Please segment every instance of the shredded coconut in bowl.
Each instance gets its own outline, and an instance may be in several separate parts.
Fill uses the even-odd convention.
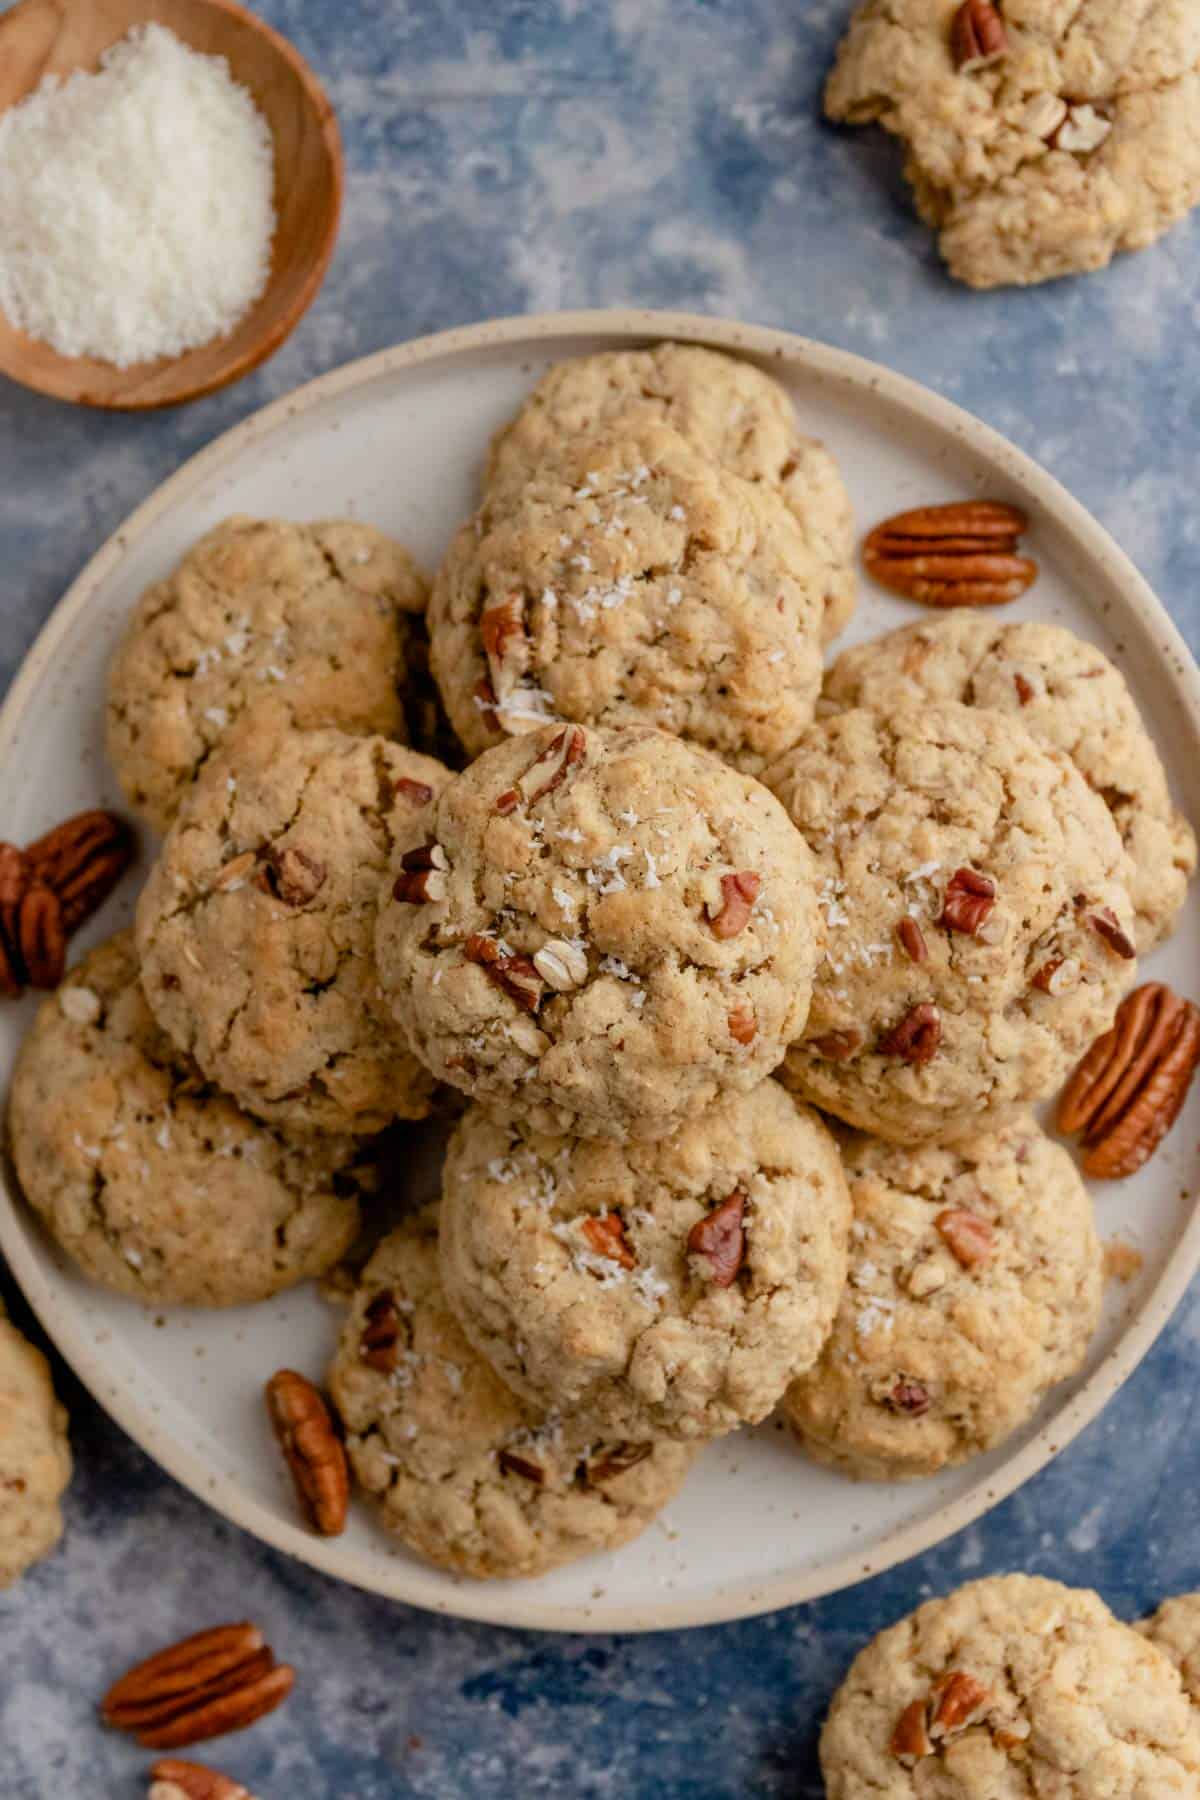
[[[67,356],[92,356],[120,368],[195,348],[229,332],[263,293],[268,280],[275,223],[272,133],[246,90],[233,80],[226,60],[194,52],[159,24],[135,29],[105,53],[98,73],[46,78],[32,95],[0,116],[0,307],[15,326]]]

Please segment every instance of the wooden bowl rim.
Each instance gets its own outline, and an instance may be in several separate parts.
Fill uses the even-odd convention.
[[[147,399],[81,391],[77,377],[73,391],[68,387],[69,372],[99,359],[65,357],[40,341],[30,339],[5,320],[18,339],[37,344],[40,356],[53,358],[48,378],[34,379],[9,366],[0,352],[0,375],[46,397],[99,410],[130,412],[160,410],[206,397],[238,381],[260,366],[282,346],[311,306],[328,270],[340,229],[345,189],[345,157],[337,114],[318,76],[296,46],[284,35],[237,0],[190,0],[191,4],[225,14],[262,36],[292,71],[313,108],[330,171],[331,202],[321,243],[290,304],[257,340],[203,379]],[[164,373],[175,366],[183,373],[190,358],[210,348],[203,344],[174,357],[136,365],[113,373],[133,377],[138,370]],[[0,19],[0,42],[14,19],[36,0],[22,0]],[[246,318],[269,298],[271,281]]]

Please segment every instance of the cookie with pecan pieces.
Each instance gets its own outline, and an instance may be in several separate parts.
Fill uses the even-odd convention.
[[[820,1739],[820,1758],[829,1800],[862,1800],[867,1794],[901,1800],[1024,1800],[1024,1796],[1054,1796],[1059,1800],[1184,1800],[1200,1791],[1200,1723],[1167,1657],[1112,1614],[1097,1594],[1039,1578],[1014,1573],[975,1581],[927,1603],[876,1637],[856,1658],[834,1699]]]
[[[882,713],[856,708],[815,724],[765,776],[817,856],[828,939],[806,1027],[789,1051],[782,1078],[804,1098],[854,1125],[901,1143],[949,1141],[969,1135],[1013,1108],[1055,1092],[1073,1063],[1110,1022],[1136,971],[1129,861],[1107,806],[1064,754],[1040,746],[1016,719],[947,701]]]
[[[415,1552],[441,1567],[477,1578],[531,1577],[590,1553],[616,1548],[639,1535],[680,1487],[695,1453],[681,1444],[626,1440],[585,1428],[523,1403],[467,1341],[445,1298],[438,1267],[437,1208],[428,1208],[401,1226],[380,1244],[360,1278],[329,1378],[329,1389],[345,1427],[347,1455],[358,1485],[375,1503],[380,1524]]]
[[[420,823],[449,774],[438,762],[378,737],[356,738],[334,730],[296,732],[281,713],[256,708],[205,766],[166,839],[138,904],[137,933],[145,994],[157,1019],[174,1043],[247,1110],[291,1130],[372,1133],[397,1117],[420,1118],[429,1111],[432,1080],[408,1050],[381,1004],[372,951],[375,914],[396,843]]]
[[[1079,1369],[1098,1321],[1103,1282],[1102,1259],[1089,1196],[1069,1156],[1025,1114],[1005,1128],[952,1147],[902,1148],[868,1136],[851,1138],[842,1151],[853,1206],[848,1277],[835,1325],[817,1363],[790,1385],[783,1407],[805,1451],[853,1478],[887,1480],[924,1476],[997,1446],[1029,1418],[1049,1388]]]
[[[759,783],[680,740],[642,726],[607,732],[553,725],[493,748],[452,781],[400,846],[380,911],[377,941],[379,976],[397,1024],[431,1072],[487,1104],[529,1119],[542,1129],[608,1137],[661,1136],[724,1091],[751,1089],[773,1068],[804,1021],[822,934],[810,852],[779,804]]]
[[[472,1109],[459,1121],[444,1172],[441,1257],[446,1292],[469,1337],[516,1392],[625,1436],[712,1437],[766,1417],[792,1375],[812,1364],[830,1327],[845,1274],[849,1202],[835,1144],[817,1117],[768,1079],[750,1094],[728,1097],[696,1115],[670,1139],[621,1145],[544,1136]]]

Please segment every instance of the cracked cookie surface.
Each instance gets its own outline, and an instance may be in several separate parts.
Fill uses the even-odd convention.
[[[858,124],[877,120],[907,144],[907,172],[923,217],[941,231],[941,248],[953,275],[977,287],[1033,282],[1104,267],[1117,252],[1145,248],[1200,201],[1200,18],[1189,0],[997,0],[1005,47],[986,67],[958,66],[952,43],[958,0],[867,0],[854,17],[825,92],[829,117]]]
[[[1165,1654],[1179,1671],[1186,1691],[1194,1705],[1200,1705],[1200,1594],[1190,1593],[1166,1599],[1151,1617],[1137,1624],[1135,1628]]]
[[[429,1070],[492,1107],[528,1118],[541,1129],[592,1136],[663,1135],[725,1090],[748,1090],[773,1068],[803,1023],[823,936],[810,853],[778,802],[760,784],[677,739],[642,727],[607,733],[553,726],[490,750],[442,790],[423,829],[410,833],[410,871],[395,863],[396,886],[384,890],[376,942],[380,980],[396,1020]]]
[[[419,1118],[428,1113],[432,1082],[391,1026],[380,1003],[372,946],[375,914],[396,838],[419,823],[448,773],[438,762],[378,737],[351,737],[334,730],[295,732],[282,717],[258,707],[204,768],[160,852],[137,907],[137,934],[145,993],[159,1023],[205,1074],[254,1114],[292,1130],[371,1133],[398,1117]]]
[[[1101,652],[1063,627],[1026,620],[1006,622],[960,609],[934,621],[905,627],[843,652],[826,674],[825,701],[848,707],[864,706],[883,714],[930,700],[951,700],[1012,715],[1041,743],[1069,755],[1090,786],[1104,797],[1130,859],[1130,896],[1135,907],[1137,948],[1144,954],[1170,934],[1196,865],[1196,838],[1189,824],[1172,804],[1165,771],[1122,675]]]
[[[816,1365],[789,1387],[783,1409],[808,1454],[850,1476],[882,1480],[924,1476],[995,1447],[1030,1417],[1049,1388],[1079,1369],[1098,1321],[1103,1287],[1102,1258],[1089,1196],[1070,1157],[1027,1116],[954,1147],[902,1148],[874,1138],[854,1137],[842,1149],[853,1208],[848,1279],[834,1328]]]
[[[781,385],[751,363],[699,346],[664,343],[647,350],[607,352],[559,363],[543,377],[514,419],[492,440],[485,482],[492,497],[519,493],[537,467],[560,461],[564,445],[611,430],[618,437],[649,422],[669,425],[724,470],[780,493],[822,571],[823,638],[831,638],[847,624],[856,604],[853,558],[854,521],[850,502],[835,461],[823,444],[799,433],[791,400]]]
[[[613,427],[609,436],[563,442],[554,460],[534,467],[520,488],[491,495],[458,533],[436,578],[429,613],[432,665],[455,730],[473,753],[556,719],[605,727],[648,723],[698,743],[752,773],[788,746],[812,716],[821,681],[822,572],[778,494],[728,473],[668,426],[650,421]]]
[[[63,1523],[59,1502],[73,1472],[65,1410],[56,1398],[46,1357],[27,1340],[0,1311],[0,1590],[52,1550],[62,1535]]]
[[[403,697],[410,619],[424,610],[428,585],[403,546],[358,521],[330,521],[306,525],[236,517],[219,524],[192,548],[169,577],[146,591],[133,613],[108,675],[107,748],[126,800],[157,830],[165,833],[200,767],[247,708],[266,695],[285,702],[296,727],[326,726],[405,739]]]
[[[849,1202],[835,1143],[817,1117],[768,1080],[749,1094],[730,1097],[697,1114],[665,1142],[617,1144],[549,1137],[471,1109],[459,1123],[447,1153],[443,1188],[441,1258],[446,1293],[468,1335],[511,1387],[535,1401],[624,1436],[712,1437],[766,1417],[793,1374],[811,1365],[828,1333],[845,1276]]]
[[[1200,1790],[1200,1725],[1167,1658],[1111,1613],[1097,1594],[1016,1573],[977,1581],[927,1603],[873,1640],[856,1658],[834,1699],[821,1737],[820,1754],[828,1800],[1034,1800],[1183,1800]]]
[[[584,1555],[618,1547],[640,1534],[683,1483],[695,1452],[680,1444],[607,1440],[522,1403],[469,1344],[445,1299],[438,1268],[437,1208],[429,1208],[388,1236],[374,1253],[361,1278],[329,1377],[330,1390],[345,1427],[347,1454],[359,1486],[377,1503],[382,1526],[436,1565],[477,1578],[534,1576]]]
[[[241,1111],[229,1097],[214,1090],[157,1026],[142,994],[131,933],[123,933],[91,952],[43,1004],[18,1056],[8,1111],[12,1149],[22,1191],[58,1243],[91,1280],[140,1300],[216,1306],[254,1302],[329,1269],[352,1243],[359,1225],[355,1138],[291,1140]]]

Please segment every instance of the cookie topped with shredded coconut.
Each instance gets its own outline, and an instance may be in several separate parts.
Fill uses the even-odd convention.
[[[1135,916],[1129,892],[1130,864],[1109,809],[1066,755],[1038,744],[1016,719],[947,700],[880,712],[855,708],[815,724],[765,776],[814,851],[828,937],[806,1026],[789,1051],[782,1078],[806,1099],[856,1126],[904,1144],[965,1137],[1019,1105],[1052,1095],[1078,1058],[1109,1025],[1136,972]]]
[[[618,1547],[637,1536],[681,1486],[695,1454],[680,1443],[624,1441],[590,1431],[521,1402],[468,1342],[447,1303],[439,1274],[437,1209],[429,1207],[380,1243],[360,1279],[329,1376],[330,1392],[345,1427],[347,1455],[358,1484],[375,1503],[380,1524],[412,1550],[441,1567],[476,1578],[532,1577],[584,1555]]]
[[[301,524],[236,516],[221,523],[194,545],[171,574],[145,592],[131,616],[108,675],[107,748],[126,800],[158,831],[166,831],[200,768],[246,710],[267,700],[283,708],[298,729],[324,725],[405,740],[404,701],[412,618],[425,608],[427,584],[406,549],[370,526],[350,520]]]
[[[548,1136],[471,1108],[459,1123],[448,1150],[443,1185],[441,1261],[446,1293],[469,1337],[516,1393],[627,1437],[648,1434],[686,1440],[713,1437],[767,1416],[792,1375],[812,1364],[830,1327],[845,1274],[849,1202],[835,1143],[817,1117],[768,1079],[749,1094],[727,1097],[695,1115],[665,1142],[609,1143]]]
[[[1098,1321],[1103,1282],[1102,1259],[1089,1196],[1069,1154],[1046,1137],[1030,1114],[1022,1114],[1000,1131],[985,1133],[956,1146],[904,1148],[861,1135],[842,1146],[853,1209],[848,1278],[832,1333],[817,1363],[792,1383],[783,1406],[806,1452],[854,1478],[894,1480],[928,1475],[997,1446],[1030,1417],[1049,1387],[1073,1374],[1081,1364]]]
[[[608,1137],[661,1136],[724,1091],[750,1089],[777,1064],[787,1043],[802,1029],[823,935],[810,852],[779,804],[759,783],[678,739],[642,726],[607,732],[552,725],[489,750],[444,789],[421,826],[398,843],[390,884],[383,891],[376,943],[379,978],[396,1023],[430,1071],[484,1103],[526,1117],[542,1129]]]
[[[554,719],[601,726],[649,723],[705,746],[752,773],[785,748],[812,717],[821,679],[822,569],[777,491],[730,473],[665,424],[650,419],[561,445],[553,461],[535,466],[520,489],[500,488],[459,532],[437,577],[430,607],[431,660],[451,721],[473,753]]]

